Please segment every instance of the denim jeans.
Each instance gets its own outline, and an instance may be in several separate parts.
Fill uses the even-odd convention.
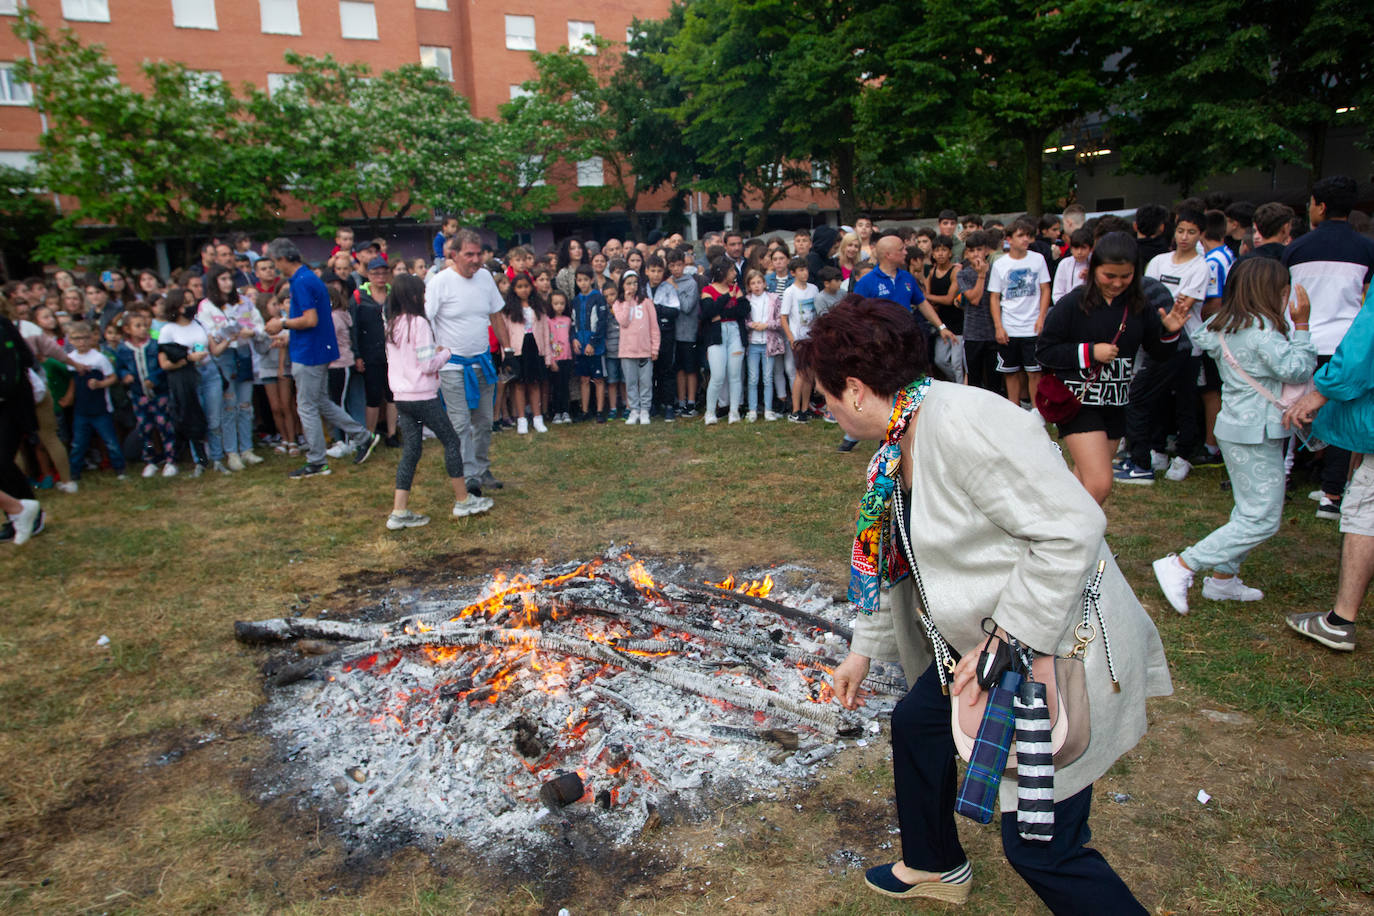
[[[252,436],[253,418],[253,383],[249,381],[237,381],[229,384],[223,391],[223,409],[221,427],[221,434],[224,452],[235,454],[250,450],[253,444]]]
[[[773,365],[775,357],[766,355],[767,343],[749,343],[748,348],[748,394],[747,398],[749,412],[758,411],[758,386],[760,373],[762,370],[764,390],[764,411],[771,411],[773,399]]]
[[[737,323],[731,320],[721,321],[722,344],[709,346],[707,352],[710,374],[707,389],[704,409],[714,412],[717,407],[722,388],[728,380],[730,414],[738,414],[742,397],[742,377],[744,354]]]
[[[224,384],[220,370],[213,359],[207,358],[200,364],[197,394],[206,419],[207,427],[206,448],[210,462],[224,460],[225,454],[221,433],[224,392]]]
[[[126,465],[123,455],[122,448],[115,430],[112,414],[106,413],[95,415],[75,414],[73,420],[73,446],[71,456],[71,480],[79,480],[85,464],[86,452],[89,446],[92,432],[98,434],[105,444],[112,466],[116,472],[123,472]]]

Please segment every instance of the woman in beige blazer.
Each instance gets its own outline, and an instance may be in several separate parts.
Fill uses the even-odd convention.
[[[1004,778],[1000,790],[1004,848],[1009,861],[1054,913],[1142,913],[1146,912],[1100,854],[1085,846],[1092,785],[1146,730],[1145,698],[1172,692],[1160,638],[1104,543],[1105,515],[1068,468],[1042,427],[1016,405],[975,387],[929,382],[924,342],[909,311],[886,301],[850,299],[816,320],[797,354],[847,435],[883,444],[870,467],[870,491],[861,505],[850,592],[859,609],[849,656],[834,673],[836,698],[852,709],[872,658],[900,662],[911,689],[894,710],[892,721],[894,775],[903,859],[868,871],[867,885],[888,896],[965,900],[971,887],[971,867],[958,841],[953,808],[958,784],[949,705],[916,604],[913,580],[901,570],[892,525],[905,524],[935,625],[956,655],[951,690],[959,702],[972,703],[979,691],[972,669],[984,641],[983,618],[1036,653],[1067,654],[1082,613],[1082,593],[1089,576],[1104,562],[1099,601],[1107,639],[1100,634],[1086,647],[1085,670],[1090,703],[1091,741],[1081,758],[1054,773],[1054,835],[1050,842],[1027,841],[1017,834],[1015,777]],[[910,519],[894,521],[890,492],[900,486]],[[1109,643],[1118,692],[1112,680],[1103,641]]]

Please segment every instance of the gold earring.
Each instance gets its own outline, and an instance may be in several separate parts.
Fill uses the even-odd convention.
[[[854,410],[857,412],[861,412],[862,408],[857,400],[853,401]]]

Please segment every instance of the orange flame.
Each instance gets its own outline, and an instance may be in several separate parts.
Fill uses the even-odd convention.
[[[766,574],[762,580],[753,580],[740,584],[733,575],[729,575],[720,582],[712,582],[705,579],[703,584],[726,591],[732,591],[756,597],[767,597],[772,591],[775,585],[770,575]]]
[[[636,560],[627,570],[627,574],[631,581],[636,585],[642,589],[653,589],[657,587],[655,582],[641,561]]]

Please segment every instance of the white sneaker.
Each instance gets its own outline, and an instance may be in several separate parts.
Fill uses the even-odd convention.
[[[1176,456],[1171,461],[1165,474],[1166,479],[1177,482],[1185,480],[1192,469],[1191,463],[1187,460],[1180,456]]]
[[[251,465],[263,463],[265,459],[255,454],[252,450],[248,450],[239,453],[239,457],[245,465]]]
[[[639,419],[640,425],[650,425],[650,413],[647,411],[639,411]]]
[[[495,504],[491,498],[469,494],[466,500],[455,502],[452,512],[454,517],[464,517],[488,511]]]
[[[341,458],[347,455],[351,450],[351,448],[346,440],[340,440],[326,449],[326,456],[333,458]]]
[[[430,520],[428,516],[417,514],[407,509],[400,512],[393,511],[387,519],[386,526],[388,530],[400,530],[406,528],[420,527],[428,524]]]
[[[245,470],[245,466],[238,454],[230,452],[226,457],[226,462],[227,466],[230,471],[241,471]]]
[[[1152,470],[1157,472],[1162,471],[1166,471],[1170,465],[1170,458],[1166,453],[1152,450],[1150,454]]]
[[[1257,601],[1263,599],[1264,594],[1261,590],[1245,585],[1238,576],[1227,578],[1220,578],[1209,576],[1203,579],[1202,594],[1204,598],[1216,601],[1232,600],[1241,601]]]
[[[703,419],[704,425],[713,425],[717,423],[718,419],[714,410],[709,410],[705,415]]]
[[[1154,573],[1167,601],[1180,615],[1188,614],[1188,590],[1192,584],[1194,576],[1193,572],[1183,565],[1176,554],[1170,554],[1153,562]]]
[[[736,411],[731,411],[728,416],[728,424],[734,424],[740,422],[740,414]]]
[[[167,462],[162,469],[162,477],[167,478],[177,476],[179,470],[176,464],[172,462]]]
[[[779,419],[779,415],[775,412],[770,410],[764,412],[764,421],[775,421]]]
[[[20,500],[21,510],[18,514],[8,516],[12,524],[14,532],[13,541],[14,545],[21,545],[27,542],[34,532],[39,516],[40,503],[35,500],[24,499]]]
[[[517,421],[517,434],[524,435],[529,434],[529,424],[527,418],[521,416]]]
[[[533,427],[536,432],[543,433],[547,433],[548,429],[544,422],[542,415],[535,415],[533,419]]]
[[[626,425],[636,425],[638,422],[638,411],[631,410],[626,421]]]
[[[1308,498],[1313,501],[1320,503],[1327,496],[1321,488],[1308,492]]]
[[[60,481],[55,484],[56,489],[66,493],[73,494],[78,492],[79,487],[77,481],[68,480],[66,481]]]
[[[751,423],[756,422],[758,418],[758,414],[756,410],[749,410],[746,415],[746,420]]]
[[[212,463],[213,470],[224,475],[231,475],[231,470],[223,461],[217,460]]]
[[[154,463],[148,463],[143,470],[141,476],[146,479],[156,476],[158,472],[158,466]]]

